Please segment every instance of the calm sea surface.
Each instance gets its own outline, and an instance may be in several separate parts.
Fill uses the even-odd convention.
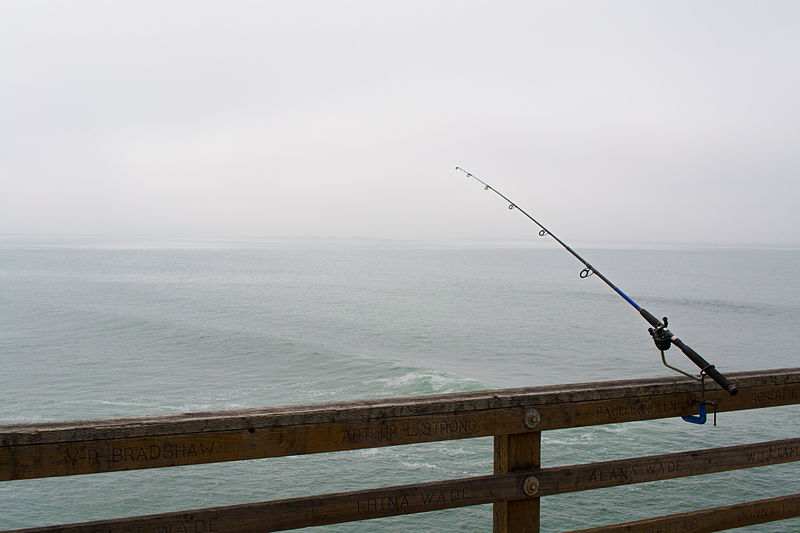
[[[0,424],[269,406],[667,375],[639,314],[595,277],[579,280],[580,265],[561,249],[506,246],[441,247],[387,242],[202,242],[0,237]],[[320,455],[0,483],[0,530],[260,501],[492,473],[492,440],[485,438]],[[657,316],[669,315],[671,329],[723,371],[800,366],[797,344],[800,314],[800,250],[677,249],[582,249],[589,260],[641,305]],[[800,492],[800,468],[796,463],[542,499],[543,532],[586,527]],[[691,425],[676,419],[548,432],[543,436],[543,465],[552,466],[797,437],[800,409],[795,406],[720,415],[717,427]],[[325,527],[314,531],[491,531],[491,506],[477,507]],[[800,519],[744,528],[740,531],[800,531]],[[680,352],[670,350],[671,361],[690,368]]]

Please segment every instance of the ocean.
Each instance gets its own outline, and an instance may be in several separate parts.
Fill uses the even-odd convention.
[[[563,250],[539,241],[441,244],[373,240],[194,240],[94,237],[42,237],[0,236],[0,424],[245,408],[672,375],[662,364],[640,315],[595,276],[580,280],[581,265]],[[244,503],[487,474],[493,470],[491,437],[327,454],[0,483],[0,530]],[[670,328],[723,372],[800,366],[796,345],[800,311],[800,250],[677,246],[575,248],[650,313],[670,317]],[[800,492],[800,465],[798,463],[542,498],[542,531],[558,531],[632,520]],[[543,436],[542,465],[552,466],[798,437],[800,406],[719,414],[718,425],[697,426],[673,419],[546,432]],[[315,528],[308,531],[445,532],[491,530],[491,506],[481,506]],[[800,519],[741,528],[753,532],[800,531]],[[695,371],[678,350],[670,350],[669,361]]]

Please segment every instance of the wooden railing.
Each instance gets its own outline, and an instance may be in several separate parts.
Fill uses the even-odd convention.
[[[0,425],[0,481],[164,467],[338,451],[467,438],[494,436],[494,475],[490,475],[324,495],[21,530],[31,532],[216,532],[273,531],[437,510],[488,503],[494,503],[494,532],[539,532],[539,498],[557,494],[790,462],[800,460],[800,438],[576,465],[540,468],[541,431],[689,415],[697,412],[698,384],[684,378],[660,378],[446,394],[396,399],[85,421]],[[714,531],[800,516],[800,493],[776,498],[586,530],[593,532]],[[704,397],[720,412],[800,404],[800,368],[729,374],[741,392],[734,397],[708,384]]]

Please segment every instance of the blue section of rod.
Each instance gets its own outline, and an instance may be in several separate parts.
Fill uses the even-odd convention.
[[[623,292],[619,289],[615,287],[616,292],[621,296],[631,305],[638,311],[642,308],[634,301]]]

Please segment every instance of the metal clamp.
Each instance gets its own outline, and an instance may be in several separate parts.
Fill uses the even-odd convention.
[[[527,428],[532,429],[536,429],[541,421],[541,417],[537,409],[533,408],[525,412],[524,419],[524,423]]]

